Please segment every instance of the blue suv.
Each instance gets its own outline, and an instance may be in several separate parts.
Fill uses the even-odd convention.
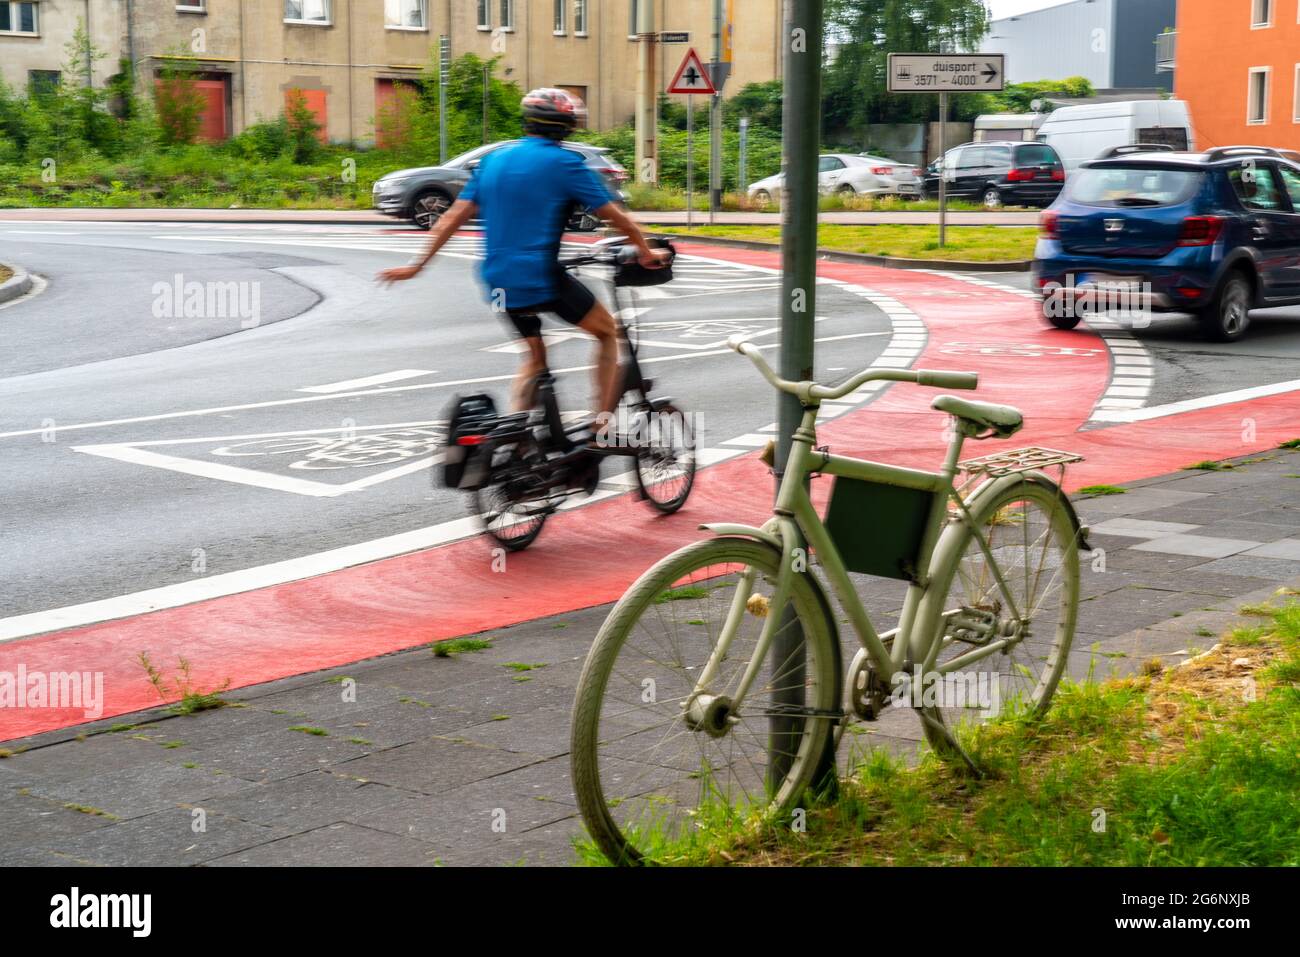
[[[1043,296],[1043,316],[1057,328],[1071,329],[1092,309],[1103,313],[1116,296],[1146,312],[1188,312],[1197,315],[1210,339],[1233,342],[1246,333],[1251,309],[1300,303],[1300,154],[1262,147],[1221,147],[1204,153],[1162,152],[1159,147],[1122,147],[1080,167],[1069,179],[1059,199],[1042,214],[1033,267],[1036,286]]]

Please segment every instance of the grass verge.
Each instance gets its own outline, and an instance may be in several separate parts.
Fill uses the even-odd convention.
[[[1032,258],[1037,230],[1032,227],[954,226],[948,230],[946,246],[939,248],[937,226],[921,225],[851,225],[823,224],[818,227],[818,247],[823,249],[901,258],[983,262],[1017,261]],[[782,229],[778,226],[697,226],[689,232],[691,236],[712,237],[762,242],[780,243]]]
[[[1285,606],[1270,606],[1264,626],[1233,631],[1212,650],[1175,669],[1150,668],[1143,674],[1096,684],[1063,684],[1048,715],[1038,721],[1008,715],[966,731],[966,745],[990,775],[977,781],[926,754],[915,768],[879,750],[843,782],[836,800],[808,808],[802,833],[788,824],[704,809],[685,840],[656,843],[656,857],[667,863],[780,865],[904,865],[1271,866],[1300,864],[1300,665],[1300,605],[1291,599]],[[580,857],[598,863],[594,849],[580,844]]]

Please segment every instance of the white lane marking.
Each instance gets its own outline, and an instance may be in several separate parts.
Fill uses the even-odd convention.
[[[330,573],[351,567],[430,548],[480,534],[477,518],[468,517],[420,529],[302,557],[147,590],[119,597],[0,619],[0,642],[58,630],[129,617],[261,589]]]
[[[1258,386],[1146,408],[1126,410],[1108,408],[1097,412],[1093,418],[1099,421],[1126,423],[1143,421],[1246,401],[1253,399],[1300,391],[1300,378],[1275,384]]]
[[[721,445],[732,446],[737,446],[751,448],[762,448],[771,440],[771,436],[754,433],[749,433],[724,441]]]
[[[1095,406],[1089,422],[1113,421],[1099,414],[1100,410],[1135,407],[1145,405],[1154,382],[1132,383],[1120,377],[1130,375],[1130,370],[1117,368],[1122,365],[1142,364],[1151,365],[1151,360],[1146,345],[1117,321],[1103,317],[1091,317],[1086,323],[1105,343],[1112,357],[1112,373],[1107,389]],[[1038,294],[995,281],[965,275],[960,273],[940,270],[924,270],[930,273],[1035,300],[1040,298]],[[1113,402],[1123,402],[1124,406],[1115,406]]]
[[[419,370],[407,369],[323,385],[303,388],[295,391],[318,394],[328,394],[336,392],[350,391],[376,385],[436,374],[436,370]]]

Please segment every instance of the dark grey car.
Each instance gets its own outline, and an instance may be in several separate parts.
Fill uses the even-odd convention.
[[[385,175],[375,182],[373,189],[373,205],[381,213],[398,218],[408,219],[423,229],[429,229],[455,200],[484,156],[519,141],[509,140],[486,145],[467,152],[439,166],[399,170]],[[615,197],[625,202],[628,198],[623,189],[628,179],[627,171],[613,158],[608,149],[579,142],[564,142],[563,147],[580,153],[589,168],[596,172]],[[600,222],[587,209],[575,210],[568,227],[573,230],[594,230]]]

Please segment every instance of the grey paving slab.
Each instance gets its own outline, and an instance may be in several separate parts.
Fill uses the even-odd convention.
[[[1246,557],[1277,558],[1300,562],[1300,539],[1288,538],[1272,542],[1245,552]]]
[[[1180,505],[1212,497],[1211,492],[1195,492],[1153,487],[1132,490],[1125,493],[1083,499],[1076,502],[1076,508],[1085,522],[1094,523],[1111,517],[1126,516],[1162,508]]]
[[[66,807],[65,802],[28,793],[11,793],[0,798],[0,851],[11,851],[38,844],[53,838],[71,838],[89,831],[99,830],[111,826],[112,820],[102,816],[86,813]]]
[[[1140,544],[1132,546],[1135,551],[1148,551],[1208,558],[1222,558],[1257,548],[1261,543],[1253,541],[1214,538],[1201,535],[1176,534],[1145,541]]]
[[[1217,493],[1238,489],[1255,483],[1248,470],[1231,469],[1218,471],[1188,470],[1185,477],[1162,483],[1160,489],[1170,491],[1205,492]]]
[[[340,768],[342,772],[356,777],[426,794],[436,794],[526,766],[540,760],[539,756],[439,738],[435,738],[355,759]]]
[[[518,752],[531,753],[544,758],[552,758],[569,753],[570,709],[551,707],[523,713],[500,721],[490,721],[462,729],[454,735],[458,739]]]
[[[347,740],[353,734],[334,727],[326,738],[285,728],[246,737],[236,735],[221,739],[205,747],[194,749],[179,749],[171,754],[171,762],[182,764],[188,763],[253,782],[274,780],[313,770],[337,766],[361,756],[383,749],[383,744],[360,745]]]
[[[310,771],[261,786],[203,802],[205,810],[236,820],[275,828],[292,833],[375,813],[410,799],[412,794],[378,783],[366,783],[324,771]]]
[[[33,748],[14,754],[2,762],[6,771],[25,774],[46,782],[58,782],[85,776],[90,768],[124,768],[156,762],[163,758],[162,750],[157,744],[132,738],[129,733],[92,735],[83,740],[74,739],[55,745]]]
[[[1209,537],[1253,540],[1267,544],[1295,535],[1295,530],[1289,526],[1273,525],[1257,522],[1247,522],[1233,519],[1209,523],[1196,530],[1195,534]]]
[[[268,827],[210,813],[197,818],[192,808],[171,808],[74,836],[45,840],[32,849],[82,864],[105,866],[186,866],[200,864],[232,852],[263,843],[283,834]]]
[[[1104,521],[1092,527],[1093,532],[1102,535],[1149,539],[1192,531],[1199,526],[1193,524],[1156,521],[1123,517],[1118,517]]]
[[[36,795],[113,814],[120,819],[141,817],[161,809],[250,788],[250,782],[229,774],[223,774],[202,768],[190,768],[161,762],[90,774],[79,778],[33,785],[29,790]]]
[[[424,842],[350,823],[340,822],[265,843],[215,859],[207,866],[324,866],[328,867],[377,866],[409,867],[414,866],[438,866],[441,862],[436,848]]]
[[[1300,562],[1277,558],[1266,558],[1242,554],[1212,561],[1203,566],[1204,570],[1221,574],[1282,581],[1300,575]]]

